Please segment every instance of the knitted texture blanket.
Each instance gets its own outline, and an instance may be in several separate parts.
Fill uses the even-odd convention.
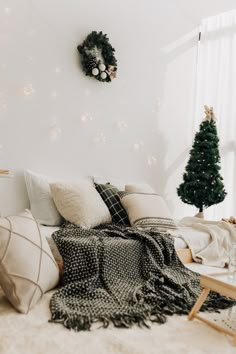
[[[52,316],[50,321],[63,323],[65,327],[76,331],[89,330],[93,323],[100,321],[105,328],[112,323],[117,327],[130,327],[134,324],[148,326],[149,321],[164,323],[167,315],[180,314],[187,314],[193,305],[201,291],[199,282],[200,276],[186,268],[180,261],[175,251],[172,236],[153,230],[146,232],[134,228],[109,224],[88,230],[77,227],[72,224],[65,224],[60,230],[55,232],[52,236],[63,258],[64,266],[62,285],[53,295],[50,302],[50,307]],[[233,301],[211,292],[201,310],[213,311],[231,306]]]

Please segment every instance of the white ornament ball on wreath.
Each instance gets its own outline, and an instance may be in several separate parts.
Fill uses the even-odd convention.
[[[101,63],[101,65],[100,63],[98,67],[101,72],[104,72],[106,68],[106,66],[105,65]]]
[[[93,68],[92,73],[95,77],[96,76],[99,74],[99,70],[97,68]]]
[[[100,76],[104,81],[107,77],[107,76],[106,72],[103,71],[100,75]]]

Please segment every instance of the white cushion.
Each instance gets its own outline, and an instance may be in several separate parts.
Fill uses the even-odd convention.
[[[40,234],[39,226],[29,211],[20,214],[0,219],[0,283],[6,296],[11,303],[19,312],[26,313],[33,307],[45,292],[55,287],[59,280],[59,270],[50,250],[47,240]]]
[[[30,208],[33,215],[37,220],[41,224],[52,226],[56,226],[62,224],[62,218],[57,209],[53,200],[50,189],[49,183],[55,182],[55,179],[27,170],[25,173],[25,180],[29,199],[30,203]]]
[[[109,211],[106,205],[95,188],[90,182],[86,181],[82,181],[79,183],[54,183],[50,184],[52,195],[57,208],[63,217],[70,222],[75,224],[84,228],[89,228],[97,226],[97,225],[111,222],[111,216]]]
[[[166,203],[162,196],[152,193],[131,193],[119,192],[120,197],[122,205],[126,209],[129,218],[130,224],[143,229],[149,229],[155,227],[162,231],[166,231],[167,229],[176,228],[176,226],[171,216],[170,212]]]

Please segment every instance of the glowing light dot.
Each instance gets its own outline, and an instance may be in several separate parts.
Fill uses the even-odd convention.
[[[82,123],[86,123],[93,120],[93,117],[87,113],[85,113],[81,115],[80,120]]]
[[[58,95],[57,91],[52,91],[51,93],[51,97],[54,99],[55,99],[59,96]]]
[[[34,89],[32,84],[30,83],[27,84],[21,88],[21,92],[26,96],[30,96],[34,94],[35,93],[35,89]]]
[[[56,74],[60,74],[61,72],[61,68],[60,67],[56,67],[54,70]]]
[[[4,11],[6,15],[9,15],[11,13],[11,9],[9,7],[5,7]]]
[[[93,138],[93,142],[97,144],[98,143],[100,143],[105,144],[106,142],[106,138],[103,132],[101,131],[99,131]]]
[[[128,126],[127,122],[125,121],[120,121],[116,122],[117,127],[120,131],[124,131]]]
[[[157,161],[157,160],[154,156],[150,155],[147,157],[147,164],[150,166],[155,165]]]
[[[62,132],[62,129],[55,123],[56,124],[52,124],[50,128],[49,134],[51,142],[52,141],[54,141],[58,140]]]
[[[133,145],[134,150],[140,150],[144,145],[143,141],[136,141]]]

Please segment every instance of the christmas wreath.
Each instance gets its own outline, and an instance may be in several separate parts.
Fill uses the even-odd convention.
[[[81,61],[83,69],[86,75],[93,77],[98,80],[104,82],[109,82],[116,77],[117,67],[117,61],[114,55],[115,50],[109,42],[107,35],[100,32],[92,31],[87,37],[81,45],[78,45],[77,49],[81,55]]]

